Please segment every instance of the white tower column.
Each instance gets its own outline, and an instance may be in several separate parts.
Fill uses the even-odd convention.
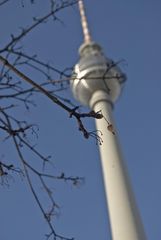
[[[126,77],[119,67],[117,63],[105,56],[101,48],[97,43],[93,42],[88,29],[87,19],[86,18],[84,8],[83,1],[79,0],[79,6],[84,37],[84,42],[79,49],[80,57],[79,61],[75,66],[71,82],[71,88],[75,97],[81,104],[89,107],[96,112],[102,111],[101,112],[105,118],[100,119],[96,119],[96,129],[102,132],[103,136],[101,136],[103,143],[99,147],[101,158],[101,162],[104,182],[106,197],[108,208],[109,218],[112,235],[112,240],[146,240],[144,231],[135,202],[127,172],[117,140],[117,135],[112,116],[112,111],[111,106],[118,98],[122,90]],[[108,121],[114,129],[114,135],[108,128]]]
[[[126,167],[122,159],[122,156],[117,139],[117,135],[112,116],[112,111],[110,102],[108,94],[103,91],[96,91],[91,98],[90,105],[93,110],[97,112],[101,110],[104,117],[113,125],[114,129],[114,134],[106,128],[108,125],[105,119],[96,119],[96,129],[101,131],[103,135],[101,136],[103,141],[102,145],[99,146],[104,183],[105,190],[111,229],[112,235],[112,240],[145,240],[145,236],[143,228],[135,202],[133,193],[132,193],[130,184],[127,172]]]

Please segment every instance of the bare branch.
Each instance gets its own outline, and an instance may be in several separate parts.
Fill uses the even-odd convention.
[[[2,0],[4,1],[0,2],[0,7],[6,3],[10,1],[8,0]]]
[[[63,236],[56,233],[51,220],[52,215],[55,213],[55,208],[58,208],[58,206],[55,202],[53,198],[51,190],[48,187],[43,178],[60,179],[64,180],[65,181],[71,181],[76,185],[80,179],[79,178],[69,177],[65,177],[65,174],[55,177],[51,175],[43,173],[41,173],[38,171],[33,167],[25,160],[21,149],[19,144],[17,140],[17,137],[19,140],[19,131],[16,131],[15,134],[11,134],[11,136],[13,140],[15,146],[20,160],[23,166],[25,176],[26,176],[29,186],[34,197],[50,229],[50,236],[53,236],[55,240],[59,239],[70,240],[72,239]],[[41,202],[40,198],[39,198],[33,185],[29,170],[30,170],[35,174],[38,176],[39,180],[51,202],[52,206],[49,212],[47,213]],[[8,171],[12,170],[16,171],[16,170],[13,165],[8,165],[1,162],[0,163],[0,175],[3,176],[9,174],[3,169],[7,169]],[[9,132],[11,133],[13,132],[13,128],[10,120],[7,114],[1,109],[1,111],[3,114],[6,120],[6,124],[10,130]]]
[[[58,4],[55,5],[56,8],[51,10],[51,11],[42,17],[40,18],[34,18],[34,23],[32,25],[25,29],[22,29],[21,33],[17,36],[11,35],[11,40],[4,48],[0,50],[0,54],[1,53],[5,51],[6,51],[17,44],[17,42],[18,42],[29,33],[34,29],[40,25],[41,24],[46,22],[50,17],[55,16],[56,13],[65,8],[73,5],[77,3],[79,1],[77,0],[72,0],[68,1],[61,1],[60,5]],[[56,21],[56,18],[55,19]]]
[[[76,111],[79,108],[77,107],[73,109],[69,107],[66,105],[53,95],[52,95],[40,85],[35,82],[28,77],[24,74],[21,72],[6,60],[4,57],[0,56],[0,61],[4,64],[17,75],[22,79],[24,80],[31,85],[37,89],[46,96],[53,102],[59,106],[70,114],[69,116],[72,117],[73,115],[76,119],[79,127],[79,130],[83,133],[84,137],[88,139],[90,135],[86,129],[85,128],[81,120],[81,118],[90,117],[99,119],[103,117],[100,113],[95,113],[94,111],[87,113],[81,114]]]

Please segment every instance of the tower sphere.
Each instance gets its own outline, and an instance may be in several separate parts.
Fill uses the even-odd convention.
[[[126,75],[122,73],[120,69],[117,65],[117,63],[115,63],[110,59],[104,56],[101,48],[98,44],[94,42],[89,42],[91,43],[86,43],[82,44],[79,50],[80,58],[79,62],[75,65],[73,75],[70,83],[74,95],[77,100],[82,104],[86,106],[90,106],[90,100],[93,94],[97,91],[102,90],[109,94],[109,100],[113,103],[115,102],[120,94],[123,84],[126,79]]]

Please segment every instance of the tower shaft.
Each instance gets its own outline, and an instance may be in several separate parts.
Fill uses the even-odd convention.
[[[101,111],[104,117],[101,119],[96,119],[96,129],[102,132],[103,145],[99,146],[104,183],[109,216],[110,225],[112,234],[112,240],[146,240],[144,231],[134,197],[128,176],[127,170],[123,159],[117,139],[117,134],[114,134],[107,129],[108,125],[105,119],[114,127],[114,122],[112,116],[111,104],[112,106],[118,98],[122,90],[122,87],[126,79],[125,75],[118,66],[118,65],[104,55],[100,46],[91,40],[82,0],[79,0],[79,6],[84,37],[84,42],[79,49],[80,57],[79,63],[75,65],[73,76],[75,77],[75,81],[71,81],[71,88],[76,99],[82,104],[89,107],[96,112]]]
[[[146,240],[143,228],[135,201],[133,193],[131,189],[130,183],[126,167],[123,161],[122,155],[117,139],[117,135],[112,116],[112,112],[111,105],[109,101],[109,96],[103,91],[98,91],[94,93],[90,102],[91,108],[96,112],[101,110],[104,117],[113,125],[115,134],[107,130],[107,122],[103,119],[96,119],[96,129],[101,131],[103,134],[102,138],[103,144],[99,146],[104,184],[105,191],[108,208],[109,217],[112,236],[112,240]]]

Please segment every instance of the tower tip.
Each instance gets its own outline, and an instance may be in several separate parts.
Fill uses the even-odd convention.
[[[93,40],[91,40],[91,36],[89,31],[87,19],[85,14],[84,3],[83,5],[83,0],[80,0],[78,1],[80,14],[81,18],[81,22],[83,31],[84,39],[84,43],[89,43]]]

